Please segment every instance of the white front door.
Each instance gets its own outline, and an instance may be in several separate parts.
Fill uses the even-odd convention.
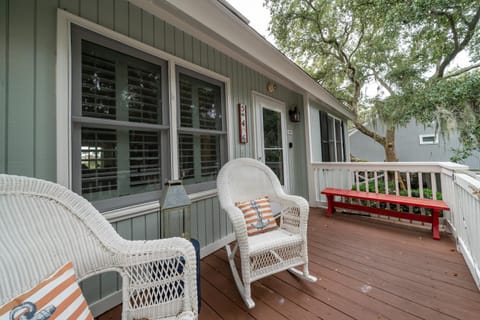
[[[273,170],[278,177],[286,192],[289,185],[287,159],[286,112],[285,104],[281,102],[259,94],[254,94],[255,116],[256,127],[255,133],[256,151],[257,159],[263,162]]]

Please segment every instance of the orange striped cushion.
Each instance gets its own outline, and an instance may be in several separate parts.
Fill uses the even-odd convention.
[[[239,202],[234,203],[243,213],[246,221],[247,227],[247,232],[248,236],[250,236],[269,231],[273,230],[278,228],[278,227],[273,216],[270,204],[268,197],[265,197],[254,200]]]
[[[9,319],[19,319],[22,314],[29,320],[33,315],[37,319],[89,319],[94,320],[89,310],[87,303],[82,294],[81,290],[76,281],[72,262],[68,262],[54,273],[54,274],[33,288],[0,307],[0,320]]]

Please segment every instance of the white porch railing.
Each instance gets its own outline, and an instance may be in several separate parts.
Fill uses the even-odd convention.
[[[480,287],[480,178],[464,173],[455,173],[453,193],[455,198],[454,211],[449,222],[451,229],[457,241],[457,250],[462,253],[479,289]]]
[[[362,190],[362,191],[381,192],[410,196],[414,194],[420,198],[429,197],[437,200],[437,191],[450,208],[450,212],[444,212],[443,220],[452,232],[457,242],[457,248],[463,255],[479,289],[480,289],[480,179],[468,170],[467,166],[446,162],[399,162],[395,163],[377,162],[363,162],[359,163],[312,163],[309,168],[309,198],[311,207],[326,207],[326,198],[319,192],[327,187]],[[390,209],[399,210],[406,210],[397,206]],[[419,214],[426,214],[422,210]],[[413,208],[408,209],[411,213]]]

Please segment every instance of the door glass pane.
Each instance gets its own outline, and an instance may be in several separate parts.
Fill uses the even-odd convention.
[[[264,144],[265,164],[273,170],[278,177],[282,185],[284,184],[283,159],[282,127],[281,126],[281,114],[282,113],[263,108],[263,130]]]

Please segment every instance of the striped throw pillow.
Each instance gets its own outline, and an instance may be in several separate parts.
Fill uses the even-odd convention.
[[[33,288],[0,307],[0,320],[13,319],[20,319],[22,315],[26,319],[93,319],[85,299],[82,294],[81,290],[77,283],[73,268],[72,262],[68,262],[54,273],[53,275],[41,282]]]
[[[247,232],[248,236],[250,236],[269,231],[273,230],[278,228],[278,227],[273,216],[269,198],[265,197],[254,200],[239,202],[234,203],[243,213],[246,222],[247,228]]]

